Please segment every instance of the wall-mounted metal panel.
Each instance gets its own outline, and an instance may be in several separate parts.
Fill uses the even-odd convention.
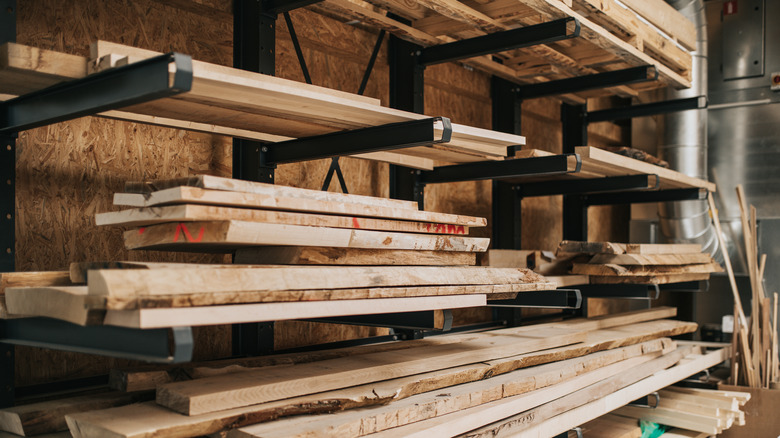
[[[723,40],[722,50],[723,56],[723,74],[725,80],[739,79],[764,75],[764,28],[765,24],[764,15],[765,11],[764,0],[740,0],[737,4],[739,8],[727,8],[722,12]]]

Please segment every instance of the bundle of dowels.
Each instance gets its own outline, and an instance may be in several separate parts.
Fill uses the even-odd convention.
[[[591,284],[610,284],[623,283],[646,284],[661,284],[705,280],[714,272],[722,272],[720,265],[711,258],[709,254],[703,253],[700,244],[632,244],[605,242],[562,241],[555,254],[573,259],[571,273],[589,275]]]
[[[160,249],[186,251],[235,252],[234,264],[203,265],[170,263],[120,262],[74,263],[69,273],[55,275],[57,282],[49,282],[45,274],[25,287],[4,289],[9,314],[47,316],[81,324],[103,323],[136,328],[166,327],[459,308],[485,305],[488,299],[512,299],[519,292],[555,289],[555,285],[530,270],[475,267],[477,252],[485,251],[490,239],[467,237],[470,226],[485,226],[485,218],[419,211],[416,203],[279,186],[207,176],[145,183],[128,183],[126,192],[115,195],[116,204],[132,204],[135,208],[96,215],[98,225],[121,225],[134,227],[124,234],[128,249]],[[3,274],[8,280],[18,274]]]
[[[751,288],[751,317],[749,323],[742,305],[733,270],[726,247],[714,201],[710,194],[709,199],[710,209],[719,239],[734,298],[734,322],[732,372],[731,378],[732,384],[768,388],[780,380],[780,359],[778,355],[777,323],[778,311],[778,292],[773,293],[774,301],[770,298],[764,289],[763,279],[767,256],[764,254],[759,256],[757,236],[757,212],[755,207],[747,204],[742,186],[738,185],[736,189],[740,209],[747,265]]]
[[[460,436],[494,436],[499,429],[517,432],[553,425],[560,434],[571,421],[585,422],[647,394],[723,361],[728,355],[728,346],[710,352],[667,338],[696,330],[696,324],[664,319],[675,315],[674,308],[657,308],[630,313],[473,333],[463,333],[415,340],[320,351],[162,367],[149,366],[112,371],[112,391],[101,395],[56,400],[0,411],[0,428],[23,434],[54,432],[68,428],[74,437],[186,437],[210,435],[234,437]],[[599,409],[569,418],[570,413],[590,409],[595,401]]]

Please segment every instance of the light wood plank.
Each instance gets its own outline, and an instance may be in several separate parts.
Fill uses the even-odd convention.
[[[572,273],[601,276],[645,276],[669,274],[690,274],[703,273],[724,272],[718,263],[683,265],[643,265],[623,266],[616,264],[602,264],[574,263],[572,267]]]
[[[502,426],[506,432],[525,438],[546,438],[567,431],[573,427],[614,410],[631,402],[639,397],[659,390],[689,376],[727,360],[730,354],[728,347],[702,355],[691,355],[677,365],[638,382],[608,394],[596,400],[553,417],[536,426],[524,427],[516,421],[524,417],[522,414],[482,430],[486,431]],[[474,433],[475,437],[480,436]]]
[[[334,202],[405,209],[418,210],[417,202],[359,195],[347,194],[264,183],[207,175],[194,175],[181,178],[145,181],[129,181],[125,183],[125,192],[149,194],[161,190],[183,186],[205,189],[258,194],[277,197],[308,199],[327,202]]]
[[[688,254],[653,254],[649,255],[629,254],[596,254],[589,262],[593,264],[641,265],[677,265],[700,264],[708,264],[712,263],[712,258],[707,253],[692,253]]]
[[[651,254],[684,254],[701,252],[702,248],[700,244],[626,244],[626,253],[631,254],[640,254],[644,255]]]
[[[72,285],[68,273],[64,271],[33,271],[31,272],[12,272],[0,273],[0,319],[9,318],[6,306],[5,295],[6,288],[16,287],[39,286],[68,286]]]
[[[124,232],[124,240],[126,249],[149,249],[196,252],[231,252],[239,248],[271,245],[299,246],[304,245],[326,247],[372,249],[480,252],[487,250],[490,238],[473,238],[454,235],[436,235],[319,227],[236,221],[209,222],[188,222],[160,224]]]
[[[662,180],[687,186],[703,188],[711,192],[715,192],[716,188],[715,184],[704,180],[688,176],[678,172],[628,157],[617,154],[593,147],[585,146],[575,148],[575,152],[581,156],[583,160],[613,168],[617,167],[625,169],[625,174],[656,174]]]
[[[157,388],[157,403],[188,415],[195,415],[339,388],[437,370],[506,356],[515,355],[578,342],[583,339],[585,333],[562,329],[548,329],[538,332],[535,337],[525,336],[497,337],[489,347],[482,343],[466,342],[450,345],[432,346],[414,355],[406,351],[398,352],[387,352],[360,356],[360,361],[353,358],[337,359],[292,367],[267,368],[260,370],[202,379],[192,382],[171,383]]]
[[[622,3],[660,29],[674,38],[687,49],[692,50],[696,50],[696,30],[694,24],[668,3],[661,1],[633,0],[621,0]]]
[[[133,393],[113,392],[87,395],[27,404],[0,410],[0,430],[22,436],[27,436],[66,431],[67,427],[65,416],[74,413],[111,408],[153,399],[153,393],[148,391]]]
[[[240,264],[310,265],[408,265],[471,266],[476,265],[476,253],[470,252],[402,250],[380,250],[345,248],[337,248],[302,246],[274,246],[238,249],[236,252],[233,261]]]
[[[135,207],[147,207],[162,206],[170,204],[202,204],[218,206],[232,206],[236,207],[323,213],[338,214],[363,217],[372,217],[392,219],[397,219],[478,227],[486,225],[486,219],[442,213],[380,207],[363,206],[354,204],[325,201],[309,200],[298,198],[281,198],[258,194],[220,191],[186,187],[176,187],[151,193],[147,197],[141,194],[123,193],[117,193],[114,197],[114,205],[125,205]]]
[[[6,292],[6,300],[9,314],[32,316],[40,316],[54,318],[80,325],[101,325],[106,312],[99,310],[91,309],[85,304],[88,294],[86,286],[63,286],[61,287],[34,287],[8,288]]]
[[[315,214],[209,206],[201,205],[183,204],[168,206],[131,209],[114,212],[98,213],[95,217],[97,225],[144,226],[173,222],[220,221],[231,220],[292,225],[374,230],[400,232],[432,234],[468,234],[468,226],[424,222],[420,222]]]
[[[676,410],[659,407],[654,409],[646,409],[630,406],[625,406],[614,411],[618,415],[627,416],[633,418],[646,420],[675,427],[679,427],[700,432],[716,435],[721,432],[724,427],[730,426],[719,418],[689,413]]]

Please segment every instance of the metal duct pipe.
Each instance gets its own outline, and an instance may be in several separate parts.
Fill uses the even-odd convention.
[[[659,150],[660,156],[669,163],[671,168],[687,175],[707,180],[707,109],[680,112],[667,115],[664,120],[664,132]],[[659,204],[660,230],[665,241],[672,243],[700,243],[705,252],[715,255],[718,247],[718,240],[710,221],[707,201],[680,201]],[[696,50],[693,54],[692,88],[680,90],[668,89],[667,99],[676,99],[707,95],[707,38],[706,19],[703,0],[665,0],[694,23],[697,29],[697,39]]]

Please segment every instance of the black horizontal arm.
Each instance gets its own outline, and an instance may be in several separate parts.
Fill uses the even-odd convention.
[[[708,104],[706,96],[691,97],[693,98],[678,99],[631,106],[622,108],[613,108],[586,113],[586,122],[591,123],[607,121],[620,120],[664,114],[675,112],[698,109],[705,109]]]
[[[644,175],[634,175],[610,177],[557,180],[538,182],[519,184],[518,188],[521,197],[546,196],[572,194],[611,192],[627,190],[649,190],[657,188],[659,181],[656,175],[642,174]]]
[[[648,203],[689,200],[703,200],[707,198],[707,190],[696,188],[686,188],[684,189],[671,189],[656,191],[649,191],[635,192],[637,191],[596,194],[582,196],[584,204],[589,206],[604,205],[632,204],[639,203]]]
[[[600,89],[614,86],[653,81],[658,78],[658,72],[655,66],[650,65],[594,74],[522,86],[515,89],[520,99],[528,99],[560,94],[575,93],[595,89]]]
[[[321,0],[262,0],[263,12],[266,14],[279,14],[320,2]]]
[[[545,308],[572,309],[580,309],[582,302],[582,296],[579,290],[573,289],[558,289],[545,291],[519,292],[516,298],[504,300],[492,300],[488,299],[487,305],[494,307],[522,307]]]
[[[183,54],[170,53],[59,84],[0,103],[0,133],[7,134],[110,110],[151,101],[190,91],[193,78],[191,57]],[[175,67],[172,81],[169,77],[169,67],[172,63]]]
[[[380,151],[436,144],[450,142],[452,134],[452,126],[449,119],[444,117],[436,117],[338,132],[265,145],[267,149],[266,159],[267,164],[276,164]],[[441,131],[441,135],[437,135],[436,130],[437,126]]]
[[[420,182],[424,184],[493,179],[504,179],[535,175],[543,175],[579,172],[581,168],[581,157],[576,154],[566,154],[541,157],[526,158],[497,161],[487,161],[437,167],[430,171],[421,171],[420,176]],[[576,164],[572,167],[572,160],[576,160]]]
[[[420,65],[425,66],[454,61],[489,54],[541,44],[545,44],[576,37],[580,35],[580,22],[573,18],[568,17],[563,19],[520,28],[497,32],[486,35],[424,48],[419,51],[417,60]]]

